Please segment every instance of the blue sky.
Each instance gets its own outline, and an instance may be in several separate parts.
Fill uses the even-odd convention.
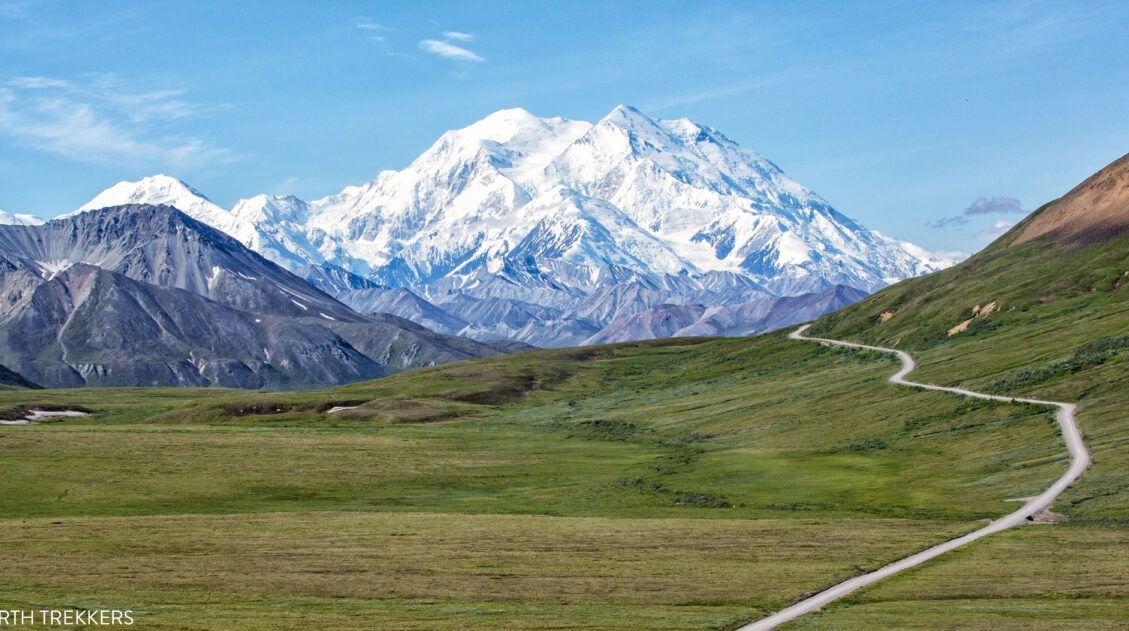
[[[464,126],[499,108],[519,106],[543,116],[596,120],[622,102],[655,116],[694,119],[767,156],[845,213],[876,229],[937,250],[976,251],[997,231],[1129,150],[1129,3],[1122,2],[607,2],[48,2],[0,0],[0,209],[49,216],[74,209],[114,182],[162,171],[180,177],[225,206],[259,192],[321,197],[408,163],[446,129]]]

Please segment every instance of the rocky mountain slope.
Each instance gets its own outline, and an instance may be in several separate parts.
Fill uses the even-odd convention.
[[[1129,233],[1129,154],[1118,160],[1085,181],[1029,221],[1011,243],[1018,245],[1031,240],[1052,240],[1059,243],[1074,244],[1099,243],[1119,235]]]
[[[587,340],[585,345],[667,337],[708,336],[736,336],[751,335],[784,327],[799,321],[809,320],[852,304],[866,297],[865,293],[847,286],[837,286],[821,292],[789,297],[765,297],[745,303],[711,307],[700,305],[665,305],[618,318]]]
[[[168,206],[130,205],[81,213],[40,226],[0,226],[0,361],[46,386],[112,385],[218,385],[247,388],[292,388],[341,383],[380,376],[394,370],[498,353],[496,349],[473,341],[436,334],[402,319],[363,316],[240,244],[237,240]]]
[[[465,325],[456,332],[454,321],[445,322],[440,330],[486,339],[510,338],[553,347],[579,342],[621,317],[666,304],[738,305],[767,296],[795,296],[845,285],[869,292],[901,279],[940,269],[950,262],[870,230],[836,211],[822,198],[785,175],[776,165],[712,129],[687,120],[654,120],[631,107],[620,106],[596,123],[537,117],[521,109],[501,110],[465,128],[448,132],[402,171],[382,171],[373,181],[318,200],[260,195],[240,201],[228,212],[189,186],[165,175],[118,183],[78,210],[139,202],[172,204],[359,309],[367,309],[378,288],[404,288]],[[500,310],[526,309],[537,325],[523,333],[527,323],[496,317],[474,318],[466,310],[491,312],[478,303],[500,301]],[[396,313],[406,317],[432,308],[401,302]]]
[[[0,390],[19,389],[37,389],[41,387],[20,375],[4,366],[0,365]]]

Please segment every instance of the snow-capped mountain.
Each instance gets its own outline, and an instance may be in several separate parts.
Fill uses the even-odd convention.
[[[239,202],[229,211],[217,205],[196,189],[174,177],[158,174],[135,182],[123,181],[103,191],[76,211],[57,217],[64,218],[101,208],[137,204],[164,205],[175,207],[196,220],[225,232],[267,259],[307,278],[323,278],[333,293],[373,285],[327,262],[309,242],[305,228],[287,228],[307,218],[307,203],[297,198],[260,195]]]
[[[0,209],[0,225],[20,225],[29,226],[40,225],[45,222],[41,219],[33,215],[10,213]]]
[[[165,175],[113,186],[79,210],[136,202],[170,204],[231,235],[268,258],[307,277],[348,303],[347,291],[381,286],[406,288],[469,324],[466,335],[515,337],[515,330],[482,328],[459,312],[466,300],[504,300],[552,310],[563,318],[586,317],[597,330],[612,319],[664,304],[691,304],[691,295],[707,305],[740,304],[757,297],[818,292],[840,285],[873,291],[901,279],[939,269],[951,263],[857,224],[763,157],[736,144],[716,130],[687,120],[653,120],[631,107],[620,106],[596,123],[537,117],[522,109],[501,110],[463,129],[448,131],[402,171],[383,171],[372,181],[315,201],[260,195],[238,202],[231,211],[224,210],[187,185]],[[635,296],[626,312],[617,306],[626,292]],[[371,290],[356,306],[372,302]]]
[[[200,222],[207,224],[230,234],[241,231],[244,226],[236,224],[231,213],[217,205],[200,192],[178,179],[161,174],[143,178],[136,182],[121,181],[105,190],[74,212],[58,217],[63,218],[103,208],[136,204],[164,205],[174,207]]]
[[[778,293],[799,293],[845,283],[871,292],[896,280],[940,268],[944,262],[923,256],[921,251],[873,232],[835,211],[827,202],[787,176],[772,163],[710,129],[686,120],[654,121],[631,107],[620,106],[594,125],[557,118],[542,119],[522,110],[503,110],[461,130],[448,132],[403,171],[381,173],[373,182],[312,203],[307,228],[319,241],[319,253],[347,270],[393,285],[419,285],[484,267],[495,272],[509,259],[564,260],[594,268],[612,264],[642,272],[674,274],[725,271],[739,273]]]
[[[362,315],[240,244],[237,240],[169,206],[127,205],[86,212],[39,226],[0,226],[0,363],[47,387],[163,385],[290,388],[333,385],[381,376],[405,368],[508,352],[514,345],[493,346],[462,338],[439,335],[396,317]]]

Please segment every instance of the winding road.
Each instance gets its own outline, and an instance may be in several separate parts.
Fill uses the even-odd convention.
[[[739,631],[760,631],[772,629],[781,624],[820,609],[826,605],[853,592],[904,570],[921,564],[984,537],[1025,523],[1038,512],[1049,508],[1058,495],[1078,479],[1090,464],[1090,457],[1075,420],[1075,405],[1070,403],[998,396],[980,393],[965,389],[923,384],[906,380],[905,376],[914,370],[915,362],[909,354],[899,350],[820,338],[814,338],[803,336],[810,324],[799,327],[789,335],[790,339],[818,342],[850,348],[871,350],[895,354],[902,361],[902,368],[888,379],[891,383],[929,390],[947,392],[970,397],[996,401],[1042,405],[1059,408],[1056,417],[1070,455],[1070,465],[1066,472],[1041,494],[1027,500],[1022,507],[980,529],[909,556],[869,573],[852,578],[816,594],[772,615],[741,627]]]

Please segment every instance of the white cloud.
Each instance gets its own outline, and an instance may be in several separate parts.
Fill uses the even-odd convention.
[[[993,240],[1001,236],[1014,226],[1014,222],[1002,220],[998,220],[989,227],[976,233],[975,238],[987,241]]]
[[[354,26],[359,29],[371,31],[390,31],[390,28],[367,17],[359,17],[354,20]]]
[[[466,48],[443,41],[432,39],[425,39],[419,42],[419,46],[421,50],[441,57],[460,61],[475,62],[484,62],[486,59]]]
[[[120,79],[112,75],[101,75],[83,82],[76,82],[47,77],[19,77],[8,80],[0,86],[0,133],[19,144],[84,162],[145,165],[151,167],[184,169],[232,161],[236,156],[231,150],[213,145],[199,138],[172,132],[175,122],[198,116],[215,108],[189,103],[181,98],[182,90],[133,91]]]
[[[739,95],[775,84],[788,75],[787,71],[764,76],[754,77],[741,81],[724,85],[711,87],[695,91],[675,95],[646,104],[646,111],[661,111],[676,107],[733,96]]]
[[[476,35],[457,31],[445,31],[441,34],[444,39],[465,42],[475,41]]]
[[[277,195],[293,195],[301,180],[296,176],[289,176],[274,186]]]
[[[17,88],[32,89],[65,88],[72,88],[74,84],[65,80],[39,76],[27,76],[25,77],[16,77],[8,81],[6,85]]]

